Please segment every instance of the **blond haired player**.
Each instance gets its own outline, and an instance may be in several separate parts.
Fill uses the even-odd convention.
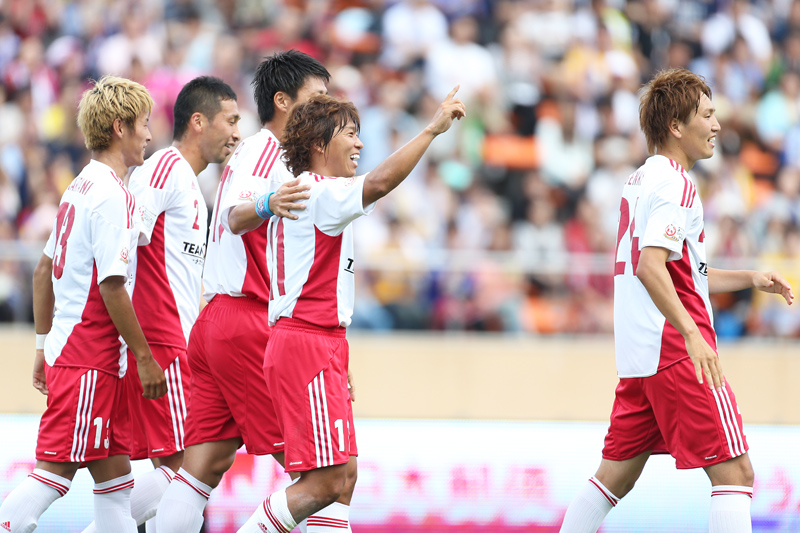
[[[410,142],[390,156],[367,175],[355,176],[362,144],[359,138],[359,118],[354,105],[322,94],[294,107],[282,139],[287,167],[306,184],[311,185],[311,195],[297,220],[273,217],[269,223],[270,324],[274,326],[264,359],[264,373],[284,439],[285,468],[301,474],[298,482],[269,496],[239,531],[243,533],[288,533],[300,522],[338,499],[348,482],[348,465],[355,462],[357,452],[348,384],[349,348],[345,336],[353,311],[355,263],[351,222],[373,211],[376,201],[397,187],[412,170],[435,137],[449,129],[454,119],[465,116],[465,106],[455,97],[456,87],[439,107],[430,124]]]
[[[238,127],[239,115],[236,92],[227,84],[216,77],[202,76],[189,81],[180,91],[173,107],[174,124],[173,141],[170,146],[156,152],[132,172],[128,186],[136,197],[137,213],[147,245],[138,248],[132,301],[146,338],[156,360],[166,373],[168,390],[166,395],[155,401],[142,399],[139,385],[128,376],[128,393],[133,429],[132,460],[150,458],[157,468],[136,478],[136,485],[131,495],[132,515],[139,525],[147,521],[148,532],[155,530],[155,515],[159,501],[182,462],[188,405],[191,396],[190,371],[186,353],[189,333],[198,315],[207,228],[207,208],[196,176],[212,163],[222,163],[232,152],[240,137]],[[132,368],[137,368],[135,358],[129,353],[128,361]],[[83,533],[97,531],[93,523]]]
[[[632,489],[650,455],[668,453],[675,457],[678,469],[704,468],[712,484],[709,529],[711,533],[743,533],[751,531],[750,506],[754,476],[738,407],[730,385],[725,381],[718,355],[709,294],[753,288],[782,295],[790,305],[794,298],[790,285],[776,272],[730,271],[709,268],[705,257],[703,207],[694,181],[688,172],[698,160],[712,157],[719,128],[711,98],[711,91],[702,78],[683,68],[660,72],[645,86],[640,105],[640,123],[652,156],[623,184],[615,268],[615,335],[617,370],[620,377],[600,467],[568,507],[561,531],[572,533],[595,532],[609,511]]]
[[[145,398],[154,399],[166,394],[165,375],[154,359],[137,320],[127,288],[139,235],[135,220],[135,199],[121,180],[131,166],[141,165],[149,136],[148,121],[153,102],[144,86],[123,78],[104,77],[82,95],[78,112],[78,123],[93,158],[63,194],[54,227],[34,274],[34,316],[38,341],[33,376],[33,386],[48,396],[47,408],[41,418],[36,453],[37,462],[33,473],[8,495],[0,508],[0,528],[13,533],[33,531],[41,514],[58,498],[65,495],[79,466],[85,463],[95,481],[94,492],[95,521],[101,531],[136,533],[136,522],[131,518],[130,493],[134,484],[129,461],[131,430],[123,379],[127,366],[127,346],[136,354],[138,374]]]

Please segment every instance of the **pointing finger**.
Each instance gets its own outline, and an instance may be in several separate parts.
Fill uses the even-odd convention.
[[[452,100],[459,89],[460,88],[460,84],[457,84],[451,91],[447,96],[445,100]]]

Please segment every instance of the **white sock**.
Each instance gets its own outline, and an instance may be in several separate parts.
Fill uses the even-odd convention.
[[[709,533],[752,533],[752,526],[750,510],[753,491],[752,487],[728,485],[712,486],[712,493],[709,524]]]
[[[213,488],[195,478],[181,467],[161,499],[160,510],[156,516],[156,526],[159,533],[196,533],[200,531],[204,520],[203,513]]]
[[[350,531],[349,516],[350,507],[341,503],[335,502],[307,518],[307,533],[330,533]]]
[[[66,494],[71,485],[71,481],[55,474],[39,469],[35,470],[7,496],[0,507],[0,530],[15,533],[28,533],[34,531],[41,516],[53,502]]]
[[[560,529],[561,533],[595,533],[608,513],[620,500],[609,491],[594,475],[570,503]]]
[[[288,505],[285,488],[272,494],[262,503],[248,520],[238,531],[238,533],[290,533],[297,525],[288,508]]]
[[[131,515],[139,526],[155,516],[158,503],[174,475],[171,469],[164,465],[150,472],[148,472],[135,479],[135,484],[130,496],[131,510]],[[92,522],[82,533],[97,533],[96,522]],[[155,533],[155,530],[148,525],[147,533]]]
[[[131,495],[131,514],[139,526],[144,523],[156,515],[158,505],[163,495],[174,476],[174,472],[168,467],[163,465],[138,477]]]
[[[94,484],[94,504],[95,524],[98,531],[118,533],[137,533],[137,525],[131,514],[131,494],[134,484],[134,476],[130,473],[123,476],[104,482]]]

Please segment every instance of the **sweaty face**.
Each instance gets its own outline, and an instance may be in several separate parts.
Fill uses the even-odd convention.
[[[697,160],[710,158],[713,154],[717,134],[720,130],[720,126],[715,114],[715,110],[711,101],[704,93],[699,102],[697,113],[693,115],[687,124],[682,125],[682,135],[679,144],[690,162],[689,169]]]
[[[124,123],[122,127],[123,129],[122,148],[124,162],[127,167],[143,165],[146,147],[151,139],[151,136],[148,125],[149,121],[149,111],[139,116],[136,120],[133,128]]]
[[[350,177],[355,176],[361,149],[363,145],[358,137],[355,124],[351,121],[332,138],[325,151],[325,162],[328,175],[336,177]]]
[[[240,119],[237,102],[233,100],[221,100],[221,110],[211,119],[207,122],[208,126],[203,128],[202,145],[202,152],[205,160],[209,163],[222,163],[233,151],[240,138],[238,123]]]

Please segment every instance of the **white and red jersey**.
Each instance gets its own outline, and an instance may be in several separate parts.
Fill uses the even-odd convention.
[[[623,187],[615,262],[615,291],[614,322],[617,368],[620,378],[652,376],[660,370],[688,356],[683,337],[666,319],[653,302],[644,286],[636,276],[639,254],[644,247],[653,246],[669,250],[667,268],[681,302],[697,324],[706,341],[716,350],[716,337],[709,298],[704,233],[703,207],[696,186],[687,172],[677,163],[663,156],[656,155],[647,159],[644,165],[631,175]]]
[[[133,264],[139,233],[134,217],[135,204],[134,197],[110,167],[92,159],[65,191],[61,199],[53,230],[43,251],[53,262],[52,277],[55,300],[55,310],[52,326],[45,343],[45,358],[48,365],[90,368],[123,377],[127,368],[127,346],[111,320],[99,290],[99,284],[110,276],[124,276],[130,282],[133,278]]]
[[[136,198],[136,216],[141,225],[142,233],[151,244],[139,247],[135,263],[136,273],[132,300],[139,321],[149,344],[164,345],[186,348],[190,331],[198,314],[206,239],[207,208],[194,171],[189,163],[175,147],[169,147],[154,154],[132,172],[129,182],[129,188]]]
[[[262,224],[259,228],[236,236],[230,230],[227,219],[231,208],[244,203],[253,203],[262,195],[276,190],[281,184],[293,178],[280,158],[282,152],[277,139],[270,130],[265,128],[240,142],[224,170],[217,191],[208,240],[208,251],[203,278],[205,299],[210,301],[217,293],[236,297],[247,296],[268,303],[269,299],[268,275],[266,261],[266,247],[267,223]]]
[[[361,216],[369,214],[375,208],[375,203],[363,208],[363,188],[366,175],[349,178],[331,178],[305,172],[300,175],[302,183],[312,184],[311,196],[306,202],[306,209],[297,212],[299,220],[271,217],[269,225],[268,260],[271,282],[269,317],[270,325],[274,325],[281,316],[303,320],[317,326],[328,328],[349,326],[352,317],[354,297],[354,249],[351,222]]]

